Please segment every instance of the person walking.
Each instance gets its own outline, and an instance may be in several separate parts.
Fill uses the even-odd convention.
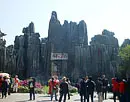
[[[117,95],[120,100],[119,89],[119,80],[116,78],[112,78],[112,86],[113,96],[114,102],[116,102],[116,97]]]
[[[7,95],[8,84],[6,80],[6,76],[4,76],[3,79],[2,84],[2,88],[1,86],[2,90],[2,98],[5,96],[6,99]]]
[[[59,89],[58,91],[59,88],[59,86],[60,80],[59,82],[58,75],[57,77],[56,75],[54,80],[56,84],[56,100],[57,98]]]
[[[51,95],[51,102],[53,99],[53,95],[55,95],[55,101],[58,101],[57,97],[57,93],[58,87],[57,89],[57,84],[53,77],[52,78],[49,83],[49,87],[50,91],[49,89],[50,92],[49,92]]]
[[[107,97],[108,85],[108,80],[104,74],[102,77],[103,89],[103,95],[102,93],[103,97],[103,101],[105,99],[106,101]]]
[[[93,97],[94,93],[94,90],[96,85],[94,81],[92,81],[92,77],[90,75],[86,84],[87,88],[87,102],[89,102],[89,94],[91,97],[91,102],[95,102],[93,100],[94,95]]]
[[[130,77],[129,77],[126,84],[126,102],[130,102]]]
[[[62,100],[63,95],[64,97],[63,102],[66,102],[66,95],[67,95],[69,91],[68,87],[68,83],[66,81],[66,77],[64,77],[63,76],[62,81],[60,84],[60,95],[59,102],[63,101]]]
[[[71,85],[69,78],[67,78],[66,81],[68,84],[68,88],[70,91],[71,86],[70,83]],[[68,100],[70,100],[70,92],[68,90]]]
[[[19,80],[18,75],[15,75],[14,81],[13,92],[17,92],[16,93],[18,92]]]
[[[96,90],[98,95],[98,102],[103,102],[103,98],[102,94],[103,90],[103,84],[101,78],[98,78],[96,86]]]
[[[33,96],[33,100],[35,100],[35,78],[32,78],[31,76],[29,83],[29,89],[30,99],[28,100],[32,100],[32,96]]]
[[[81,99],[80,97],[81,101],[82,102],[86,102],[86,82],[85,78],[82,78],[81,82],[80,83],[80,93],[79,91],[80,94]]]
[[[126,87],[126,83],[125,79],[121,79],[123,80],[119,83],[119,88],[120,98],[120,102],[126,102],[126,101],[125,98],[126,100],[125,93]]]

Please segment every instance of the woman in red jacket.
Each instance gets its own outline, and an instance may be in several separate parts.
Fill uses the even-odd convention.
[[[125,102],[125,91],[126,85],[126,81],[123,79],[119,84],[119,88],[120,98],[120,102]]]
[[[113,96],[114,102],[116,102],[116,97],[117,95],[120,100],[119,87],[119,80],[116,78],[112,78],[112,86]]]
[[[51,95],[51,102],[53,98],[53,95],[55,95],[55,101],[57,101],[57,93],[56,95],[57,91],[57,84],[55,80],[53,79],[55,78],[52,78],[49,83],[49,92]]]

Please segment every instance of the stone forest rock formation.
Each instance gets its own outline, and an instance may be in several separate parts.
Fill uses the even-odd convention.
[[[19,77],[24,78],[26,78],[32,76],[36,77],[40,76],[40,71],[43,71],[40,68],[40,61],[41,57],[40,55],[41,49],[41,45],[39,37],[40,37],[39,33],[35,33],[34,24],[31,22],[28,27],[24,28],[23,27],[23,31],[24,35],[17,36],[15,37],[14,46],[8,46],[7,49],[7,55],[8,59],[6,67],[8,69],[7,73],[8,72],[12,74],[14,73],[19,75]],[[10,72],[11,68],[13,72]],[[12,65],[11,63],[12,61]]]
[[[2,32],[1,31],[0,29],[0,71],[5,71],[5,67],[6,59],[6,47],[5,46],[6,42],[3,38],[3,36],[7,35]]]
[[[123,47],[127,47],[125,46],[130,45],[130,39],[125,39],[122,45],[120,46]]]
[[[78,78],[87,75],[94,75],[95,77],[102,74],[107,74],[105,75],[109,77],[111,76],[115,76],[115,73],[118,66],[117,59],[118,51],[119,47],[117,38],[114,37],[114,33],[107,30],[103,30],[102,34],[95,35],[91,40],[89,46],[88,44],[88,40],[87,27],[86,23],[82,20],[78,23],[74,22],[69,22],[65,20],[63,26],[58,19],[57,13],[54,10],[51,15],[51,18],[49,23],[48,36],[47,38],[41,38],[40,40],[40,34],[35,32],[35,28],[33,23],[31,22],[28,27],[24,28],[23,29],[23,35],[17,36],[15,37],[14,46],[12,45],[8,46],[6,52],[7,57],[6,66],[6,72],[10,72],[12,74],[17,74],[22,78],[26,78],[30,76],[37,77],[37,79],[46,80],[52,75],[57,74],[60,76],[68,76],[70,79],[75,81]],[[64,60],[62,55],[66,56]],[[51,57],[53,56],[54,58]]]
[[[96,35],[93,37],[90,43],[89,49],[90,51],[91,60],[91,64],[89,72],[101,74],[107,73],[105,74],[109,75],[115,76],[115,73],[118,65],[117,60],[118,51],[119,47],[117,38],[114,37],[114,33],[112,32],[107,31],[109,30],[103,30],[102,34]],[[90,61],[89,59],[88,61]]]

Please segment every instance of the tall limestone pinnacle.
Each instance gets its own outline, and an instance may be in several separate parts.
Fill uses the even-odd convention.
[[[84,47],[82,46],[87,46],[88,44],[87,27],[86,23],[83,20],[78,23],[80,24],[78,24],[75,22],[69,22],[66,20],[65,20],[63,25],[61,25],[59,20],[58,19],[57,13],[54,11],[52,11],[52,12],[49,24],[48,35],[48,41],[50,46],[49,49],[48,57],[52,52],[55,53],[67,53],[69,57],[68,61],[61,61],[63,62],[62,63],[60,61],[54,61],[54,64],[58,65],[59,69],[60,67],[60,72],[58,72],[62,75],[67,74],[67,72],[73,71],[73,68],[76,68],[76,65],[71,63],[75,63],[75,60],[73,60],[75,55],[77,54],[75,50],[77,49],[75,48],[79,48],[79,50],[81,46]],[[50,60],[48,60],[48,65],[49,63],[48,67],[52,66],[50,64]],[[80,55],[78,54],[80,57],[81,55],[80,53]],[[65,64],[64,66],[61,64]],[[74,56],[72,54],[73,52]],[[80,61],[79,64],[81,64]],[[78,70],[80,69],[75,69]]]
[[[31,22],[28,27],[23,28],[23,31],[21,31],[25,34],[31,35],[31,32],[32,34],[35,33],[35,29],[34,24],[35,23]]]
[[[54,11],[52,11],[51,18],[49,23],[48,36],[49,41],[55,45],[57,45],[57,43],[64,44],[63,41],[66,40],[64,41],[68,40],[68,42],[73,43],[73,42],[77,45],[81,44],[84,45],[84,44],[87,45],[88,45],[88,41],[87,30],[87,26],[85,22],[83,20],[78,23],[80,24],[75,23],[77,22],[72,22],[72,20],[69,24],[67,20],[65,20],[63,25],[61,25],[59,19],[58,21],[57,13]]]
[[[16,67],[16,73],[21,75],[22,76],[26,77],[33,76],[37,76],[39,74],[40,66],[39,62],[40,56],[40,41],[39,37],[40,37],[39,33],[35,33],[34,23],[32,22],[31,22],[28,27],[23,28],[23,31],[24,35],[16,36],[14,43],[14,52],[15,52],[14,54],[16,62],[16,64],[15,69]]]
[[[57,19],[57,15],[56,11],[52,11],[51,18],[52,21],[56,21]]]

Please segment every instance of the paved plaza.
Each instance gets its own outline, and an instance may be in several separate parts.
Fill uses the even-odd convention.
[[[14,93],[12,94],[5,99],[4,97],[4,99],[0,99],[0,102],[57,102],[55,101],[50,101],[50,99],[49,95],[37,94],[36,95],[36,100],[35,101],[31,100],[33,101],[29,101],[29,94],[27,93]],[[80,97],[77,93],[76,95],[71,96],[71,99],[66,101],[67,102],[80,102]],[[113,102],[113,100],[112,99],[108,99],[104,101],[102,102]],[[97,99],[97,95],[95,94],[94,102],[98,102]],[[108,98],[111,98],[112,96],[113,95],[109,93],[108,96]],[[119,102],[118,100],[117,102]]]

